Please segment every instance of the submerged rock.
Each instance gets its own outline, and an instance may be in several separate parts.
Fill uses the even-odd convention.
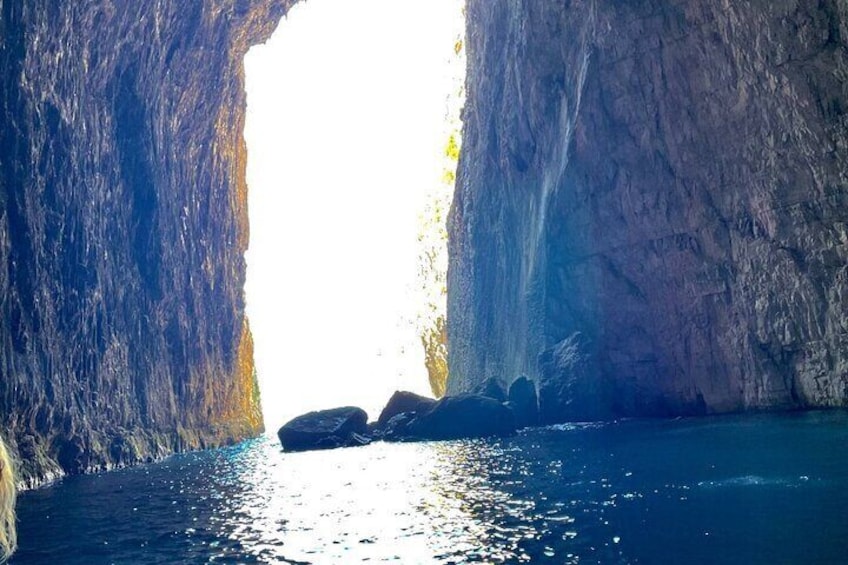
[[[522,376],[513,381],[509,387],[508,400],[508,405],[512,408],[516,418],[516,423],[519,428],[538,425],[539,421],[539,411],[538,398],[535,384],[531,380],[526,377]]]
[[[385,427],[393,417],[403,413],[413,412],[416,413],[423,413],[429,410],[436,404],[437,400],[406,391],[395,391],[378,418],[378,422],[379,426]]]
[[[371,441],[368,436],[367,415],[365,411],[357,407],[342,407],[332,409],[310,412],[292,419],[278,430],[278,437],[285,451],[299,451],[365,445]]]
[[[516,430],[515,417],[512,410],[492,398],[480,395],[468,394],[462,394],[442,398],[428,412],[416,416],[406,429],[411,438],[422,440],[438,440],[512,435]]]

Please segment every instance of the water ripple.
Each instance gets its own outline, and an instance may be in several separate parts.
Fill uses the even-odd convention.
[[[283,453],[275,440],[265,437],[225,449],[181,455],[157,464],[101,475],[72,478],[21,497],[21,551],[13,563],[359,563],[644,563],[677,561],[685,555],[686,563],[838,562],[848,551],[848,524],[841,518],[848,499],[848,455],[841,447],[848,416],[831,422],[816,422],[780,443],[763,441],[783,419],[744,422],[746,434],[739,436],[727,422],[629,422],[603,426],[562,426],[532,431],[509,439],[373,445],[367,447],[303,453]]]

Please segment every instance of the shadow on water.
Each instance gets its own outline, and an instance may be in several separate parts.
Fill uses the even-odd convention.
[[[834,563],[848,555],[848,522],[843,511],[848,501],[848,416],[845,412],[761,415],[667,421],[631,421],[605,425],[566,425],[525,432],[509,439],[401,444],[376,444],[363,448],[284,454],[269,436],[229,448],[175,456],[161,463],[99,475],[70,478],[49,487],[23,494],[19,505],[21,550],[12,563],[350,563],[354,562],[443,563],[483,562],[620,563],[684,562],[689,563]]]

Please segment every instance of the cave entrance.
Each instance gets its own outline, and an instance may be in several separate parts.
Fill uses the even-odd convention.
[[[256,365],[267,429],[272,432],[287,419],[305,411],[350,404],[363,407],[373,420],[394,389],[431,392],[417,325],[427,301],[421,280],[422,241],[434,237],[433,226],[445,220],[445,189],[452,193],[452,171],[444,163],[458,125],[458,107],[464,76],[460,39],[464,26],[461,0],[420,3],[391,0],[311,0],[295,5],[267,43],[250,49],[245,62],[248,107],[245,134],[248,150],[250,245],[247,255],[247,308],[254,336]]]

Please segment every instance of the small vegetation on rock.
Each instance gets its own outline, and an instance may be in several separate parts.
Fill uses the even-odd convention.
[[[450,70],[455,88],[447,100],[444,136],[447,140],[444,147],[441,180],[435,184],[427,196],[425,206],[419,217],[419,233],[418,290],[420,294],[420,307],[414,323],[424,351],[425,363],[432,392],[438,398],[445,394],[448,380],[446,303],[447,291],[447,217],[454,190],[457,166],[462,142],[460,113],[465,99],[464,77],[465,73],[465,55],[462,38],[464,30],[459,27],[450,63]]]

